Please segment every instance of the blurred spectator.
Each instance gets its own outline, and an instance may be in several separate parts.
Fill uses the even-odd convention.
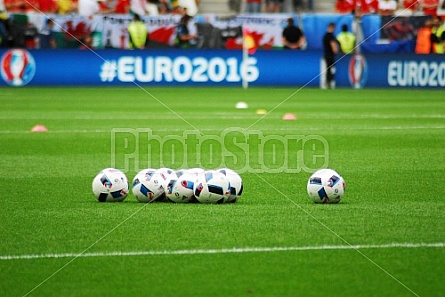
[[[117,2],[116,0],[104,0],[99,3],[100,11],[101,13],[106,14],[115,13],[116,6]]]
[[[0,0],[0,19],[6,19],[7,17],[6,11],[7,13],[6,6],[4,0]]]
[[[162,15],[169,14],[171,12],[171,8],[168,2],[168,0],[160,0],[158,6],[159,14]]]
[[[33,49],[37,48],[37,44],[38,32],[37,28],[30,22],[28,22],[23,32],[23,36],[25,43],[25,47],[29,49]]]
[[[261,6],[262,0],[246,0],[245,13],[260,13],[261,11]]]
[[[378,14],[383,16],[394,15],[394,14],[397,9],[397,2],[394,0],[379,0],[378,7]]]
[[[198,11],[197,0],[178,0],[178,5],[184,9],[185,9],[187,14],[193,17],[194,16],[198,13]]]
[[[116,3],[114,13],[121,14],[128,14],[130,11],[130,0],[116,0]]]
[[[157,3],[155,3],[157,4],[151,3],[155,1],[151,1],[147,0],[146,7],[147,14],[153,16],[158,16],[159,14],[158,7]]]
[[[431,40],[433,21],[431,20],[426,20],[424,26],[419,29],[417,35],[415,50],[416,55],[417,54],[430,54],[432,51],[432,44]]]
[[[404,9],[410,10],[412,11],[416,11],[419,7],[419,1],[417,0],[403,0],[403,2],[402,4]]]
[[[78,13],[79,15],[89,17],[99,13],[100,11],[100,9],[99,0],[79,0],[78,3]]]
[[[281,5],[282,7],[283,0],[266,0],[266,4],[265,11],[267,13],[277,13],[281,12]]]
[[[368,14],[372,14],[377,13],[379,1],[377,0],[356,0],[356,13],[359,17],[360,16]]]
[[[6,25],[8,18],[8,16],[5,4],[4,5],[4,0],[0,0],[0,48],[6,46],[7,34]]]
[[[9,47],[26,47],[24,33],[26,29],[29,22],[28,15],[24,12],[18,11],[12,14],[9,14],[9,17],[6,22],[7,35],[6,46]]]
[[[4,0],[4,3],[8,12],[11,13],[25,13],[31,11],[35,11],[35,8],[38,8],[38,0]]]
[[[176,0],[172,1],[171,2],[171,9],[170,13],[173,14],[180,15],[184,15],[184,9],[180,6],[178,1]]]
[[[132,49],[144,49],[148,43],[148,33],[147,28],[144,22],[142,22],[141,18],[138,14],[134,14],[133,19],[133,21],[129,24],[127,28],[129,35],[129,43],[130,41],[129,48]]]
[[[144,0],[130,0],[130,12],[137,15],[141,16],[146,14],[146,6],[145,8],[146,1]]]
[[[139,16],[148,15],[158,15],[158,10],[157,5],[150,3],[150,1],[146,0],[130,0],[130,12],[134,14],[138,14]]]
[[[77,10],[77,0],[58,0],[57,5],[59,14],[67,14],[78,11]]]
[[[342,28],[342,32],[337,35],[337,39],[340,46],[341,51],[345,54],[349,54],[354,52],[355,47],[356,43],[356,35],[349,31],[348,25],[344,24],[343,24],[341,30]]]
[[[57,11],[57,0],[38,0],[38,8],[40,12],[47,13],[56,13]]]
[[[429,15],[436,16],[437,14],[437,9],[439,2],[439,0],[421,0],[421,6],[424,14]]]
[[[338,13],[345,14],[349,14],[354,12],[355,10],[356,0],[337,0],[336,3],[335,7],[335,11]]]
[[[306,39],[303,33],[299,27],[294,25],[294,19],[290,17],[287,21],[287,25],[284,29],[282,33],[282,39],[283,45],[285,49],[295,49],[299,50],[304,48],[306,44]]]
[[[418,0],[403,0],[402,3],[399,4],[399,8],[394,14],[398,16],[412,16],[414,12],[418,9],[419,5]]]
[[[49,18],[42,29],[39,34],[40,42],[40,48],[43,49],[52,49],[56,48],[56,44],[55,35],[53,30],[54,26],[54,21],[50,18]]]
[[[313,11],[313,0],[305,0],[307,1],[299,0],[292,0],[294,9],[296,11],[301,11],[305,10],[311,12]],[[306,5],[304,5],[304,2],[306,2]],[[281,2],[283,2],[282,0]]]
[[[179,25],[177,26],[176,37],[176,43],[178,47],[183,48],[187,48],[192,47],[193,43],[193,39],[194,41],[197,37],[196,33],[195,35],[190,33],[188,28],[188,24],[191,18],[189,15],[184,15],[181,19]]]
[[[431,39],[433,50],[434,53],[439,54],[444,54],[445,52],[445,28],[443,24],[443,20],[438,16],[434,18],[432,26],[431,35]]]

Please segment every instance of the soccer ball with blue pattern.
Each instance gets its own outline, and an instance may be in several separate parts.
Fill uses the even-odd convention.
[[[346,186],[343,178],[335,171],[331,169],[320,169],[313,174],[309,179],[307,185],[307,191],[310,197],[315,203],[332,204],[338,203],[344,195]]]
[[[106,168],[96,175],[92,183],[92,189],[93,193],[99,202],[119,202],[123,201],[127,197],[129,190],[129,185],[128,180],[125,174],[121,171],[117,169],[113,168]]]
[[[141,171],[137,174],[133,180],[132,192],[138,201],[143,203],[158,201],[156,200],[160,199],[165,192],[164,177],[154,169],[145,169]]]
[[[197,176],[191,173],[185,172],[175,179],[171,179],[167,187],[166,194],[169,201],[177,203],[186,203],[191,202],[194,197],[194,186],[198,178]]]
[[[220,172],[224,174],[228,179],[230,183],[230,194],[228,199],[227,202],[232,203],[234,203],[238,201],[242,194],[243,190],[243,183],[241,178],[239,174],[232,170],[228,168],[224,168],[217,170]]]
[[[194,195],[198,201],[198,202],[203,203],[220,204],[225,203],[229,199],[230,193],[230,183],[227,177],[223,173],[216,171],[206,171],[205,173],[198,175],[198,179],[194,186]]]

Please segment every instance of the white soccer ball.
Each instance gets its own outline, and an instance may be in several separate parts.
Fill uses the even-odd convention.
[[[194,186],[194,195],[199,203],[208,203],[219,204],[224,203],[228,200],[230,193],[230,183],[227,177],[223,173],[216,171],[207,171],[203,174],[198,175],[198,179]]]
[[[178,178],[177,177],[176,172],[173,170],[169,168],[160,168],[156,170],[156,173],[160,175],[162,177],[162,181],[164,188],[166,188],[170,181],[170,180]]]
[[[160,168],[155,172],[158,174],[162,177],[162,185],[166,192],[167,187],[171,180],[173,180],[177,178],[176,172],[173,170],[169,168]],[[164,192],[158,200],[157,198],[157,201],[162,202],[169,202],[169,201],[166,197],[166,193]]]
[[[132,192],[136,198],[139,202],[151,202],[156,200],[160,198],[165,192],[164,179],[156,170],[152,169],[144,169],[137,174],[133,180]]]
[[[195,167],[197,168],[192,168],[187,170],[188,172],[193,174],[196,175],[204,174],[205,172],[206,171],[202,168]]]
[[[315,203],[334,204],[339,202],[343,196],[345,192],[345,182],[343,178],[335,171],[331,169],[320,169],[313,174],[309,179],[307,185],[307,191],[310,197]]]
[[[238,201],[242,194],[243,190],[243,183],[241,178],[239,174],[232,170],[228,168],[224,168],[217,170],[222,173],[228,178],[230,185],[230,194],[228,199],[227,202],[232,203],[234,203]]]
[[[176,175],[178,178],[184,174],[188,172],[188,169],[180,169],[175,171]]]
[[[121,171],[117,169],[113,168],[106,168],[96,175],[92,183],[92,189],[93,193],[99,202],[120,202],[124,200],[127,196],[129,191],[129,185],[128,180],[125,174]]]
[[[168,185],[166,191],[166,195],[169,200],[176,203],[187,203],[191,201],[194,197],[194,186],[197,180],[197,176],[193,174],[186,172],[181,175],[176,179],[172,179]]]

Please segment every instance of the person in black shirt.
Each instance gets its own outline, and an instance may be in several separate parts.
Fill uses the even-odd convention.
[[[53,32],[54,27],[54,23],[53,19],[49,18],[46,23],[45,25],[39,33],[40,41],[40,48],[43,49],[52,49],[56,48],[56,39],[54,31]]]
[[[335,23],[329,23],[326,33],[324,34],[322,44],[323,42],[324,55],[324,59],[326,63],[326,88],[334,88],[335,86],[334,73],[333,69],[335,62],[335,56],[339,51],[339,44],[334,34],[335,28]]]
[[[177,26],[176,37],[176,43],[178,47],[183,48],[187,48],[192,47],[193,43],[191,42],[198,37],[194,34],[189,33],[188,24],[192,17],[186,14],[181,18],[179,25]]]
[[[298,27],[294,25],[294,19],[290,17],[287,21],[287,26],[283,31],[282,35],[282,39],[283,45],[285,49],[304,49],[304,48],[306,44],[306,39],[301,29]]]

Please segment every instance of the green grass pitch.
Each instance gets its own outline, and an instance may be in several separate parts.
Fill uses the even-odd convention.
[[[443,226],[445,215],[444,183],[445,177],[445,95],[443,91],[380,89],[358,90],[341,89],[331,90],[277,88],[170,88],[1,88],[0,96],[0,296],[333,296],[444,296],[445,233]],[[211,205],[190,204],[138,203],[131,193],[123,203],[98,203],[91,192],[91,180],[102,169],[114,163],[119,169],[125,167],[129,180],[150,161],[156,165],[163,157],[173,169],[184,157],[184,148],[174,146],[161,152],[148,147],[143,131],[149,130],[162,139],[181,138],[185,131],[201,131],[200,137],[217,139],[229,128],[242,134],[243,128],[274,140],[297,136],[324,140],[327,145],[320,147],[320,141],[286,149],[299,155],[299,167],[322,166],[326,160],[328,167],[336,169],[346,180],[346,194],[338,205],[316,205],[308,197],[305,189],[310,170],[283,170],[280,146],[266,145],[263,151],[250,150],[231,165],[240,171],[249,158],[258,157],[269,166],[264,170],[246,170],[241,173],[245,188],[241,200],[235,204]],[[204,145],[200,149],[201,161],[191,160],[188,165],[210,167],[222,160],[221,151]],[[30,133],[31,128],[38,124],[46,125],[47,133]],[[281,118],[286,111],[296,114],[297,120],[284,122]],[[245,147],[228,142],[228,150],[244,151]],[[273,111],[263,118],[255,113],[258,108]],[[234,109],[238,101],[248,102],[249,109]]]

